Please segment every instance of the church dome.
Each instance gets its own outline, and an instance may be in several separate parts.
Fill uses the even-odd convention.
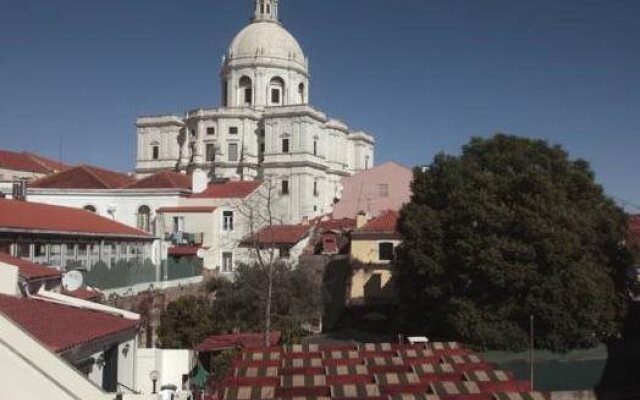
[[[285,29],[278,22],[266,21],[257,21],[250,24],[240,31],[233,40],[227,52],[227,61],[246,58],[259,59],[272,59],[280,61],[289,61],[297,63],[306,68],[306,59],[302,49],[297,40]]]

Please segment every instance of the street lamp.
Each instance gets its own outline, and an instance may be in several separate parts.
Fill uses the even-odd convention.
[[[153,384],[152,389],[152,394],[156,394],[157,393],[156,389],[158,377],[159,377],[159,372],[156,370],[154,370],[150,372],[150,379],[151,379]]]

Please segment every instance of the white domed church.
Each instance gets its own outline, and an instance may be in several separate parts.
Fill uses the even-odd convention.
[[[334,201],[341,196],[340,179],[373,166],[375,141],[369,133],[352,130],[342,122],[331,118],[310,105],[310,84],[309,63],[299,43],[282,25],[279,19],[279,0],[256,0],[254,14],[249,24],[236,35],[224,57],[220,72],[221,84],[221,107],[189,111],[183,116],[168,115],[138,118],[136,122],[138,143],[136,171],[140,176],[146,176],[160,170],[175,169],[182,171],[205,170],[210,179],[223,178],[234,180],[269,180],[276,184],[283,222],[296,223],[305,217],[311,218],[329,212]]]

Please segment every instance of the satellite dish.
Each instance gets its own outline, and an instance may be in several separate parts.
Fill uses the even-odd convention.
[[[62,282],[63,287],[67,291],[74,291],[79,289],[83,284],[83,276],[81,272],[74,270],[75,271],[70,271],[63,275]]]
[[[205,256],[205,250],[201,248],[199,249],[198,249],[196,254],[198,258],[203,259]]]

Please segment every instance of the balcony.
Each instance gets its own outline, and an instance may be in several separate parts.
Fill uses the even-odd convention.
[[[180,231],[175,232],[167,233],[165,235],[165,240],[170,242],[174,245],[178,245],[199,246],[203,244],[204,234],[200,232],[201,233],[192,233]]]

